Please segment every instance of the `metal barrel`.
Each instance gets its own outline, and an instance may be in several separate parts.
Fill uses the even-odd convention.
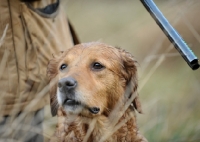
[[[198,58],[197,58],[189,47],[176,30],[172,27],[168,21],[161,12],[153,1],[154,0],[140,0],[144,6],[156,22],[168,38],[174,46],[179,52],[184,59],[193,70],[195,70],[199,68]]]

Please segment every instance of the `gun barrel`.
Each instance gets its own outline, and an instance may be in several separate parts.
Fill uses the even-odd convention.
[[[144,6],[156,22],[168,38],[181,55],[191,68],[194,70],[198,69],[200,65],[199,66],[198,59],[179,34],[170,24],[161,12],[153,1],[154,0],[140,0]]]

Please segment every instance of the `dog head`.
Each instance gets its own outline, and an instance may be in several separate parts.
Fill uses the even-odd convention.
[[[47,74],[51,81],[51,89],[50,87],[52,112],[54,116],[58,107],[57,103],[63,108],[66,113],[79,114],[85,116],[92,117],[103,114],[108,115],[112,110],[120,99],[123,99],[126,87],[129,82],[133,82],[134,86],[131,92],[137,91],[137,73],[136,62],[131,54],[121,49],[110,46],[100,43],[86,43],[77,45],[70,49],[62,53],[62,55],[51,60],[48,65]],[[133,101],[134,107],[141,113],[141,106],[139,100],[137,95]]]

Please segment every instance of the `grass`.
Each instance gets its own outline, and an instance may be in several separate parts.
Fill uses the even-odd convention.
[[[140,95],[143,107],[145,113],[141,115],[138,114],[138,123],[141,131],[147,138],[151,142],[195,142],[200,141],[200,115],[199,111],[200,105],[200,71],[192,71],[176,50],[170,44],[168,40],[139,1],[130,1],[132,0],[118,1],[109,0],[98,1],[82,0],[72,1],[68,0],[66,3],[68,17],[74,25],[79,36],[82,42],[96,41],[99,40],[106,43],[124,48],[132,53],[139,62],[139,75]],[[179,0],[175,1],[169,0],[167,1],[156,1],[156,3],[170,22],[178,31],[190,46],[197,56],[200,57],[200,46],[199,37],[200,30],[199,26],[200,22],[195,15],[200,12],[198,8],[200,2],[195,1]]]
[[[104,0],[100,1],[94,0],[67,0],[63,1],[68,17],[73,24],[82,42],[99,41],[123,48],[132,53],[139,62],[139,91],[142,104],[143,104],[144,114],[138,114],[138,123],[141,133],[151,142],[196,142],[200,141],[200,115],[199,111],[200,105],[200,74],[199,70],[193,72],[174,48],[139,1],[127,0],[122,1],[118,0]],[[161,10],[190,46],[200,59],[200,35],[199,37],[200,29],[200,20],[198,19],[200,2],[199,1],[181,0],[166,0],[168,1],[155,0]],[[44,129],[45,130],[44,135],[49,138],[53,133],[56,122],[56,118],[51,118],[50,113],[49,106],[46,106]],[[4,33],[0,41],[0,46],[3,41]]]

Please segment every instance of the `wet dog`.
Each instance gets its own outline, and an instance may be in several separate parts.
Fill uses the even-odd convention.
[[[102,43],[92,42],[94,43],[86,43],[77,45],[70,49],[64,52],[58,57],[53,58],[48,65],[47,73],[50,80],[51,105],[53,114],[57,113],[58,117],[58,125],[56,131],[51,140],[53,142],[57,141],[60,142],[80,142],[84,141],[95,142],[146,142],[147,140],[139,133],[136,122],[135,109],[140,113],[142,113],[141,106],[138,96],[137,89],[138,86],[136,61],[131,54],[119,48],[112,47]]]

